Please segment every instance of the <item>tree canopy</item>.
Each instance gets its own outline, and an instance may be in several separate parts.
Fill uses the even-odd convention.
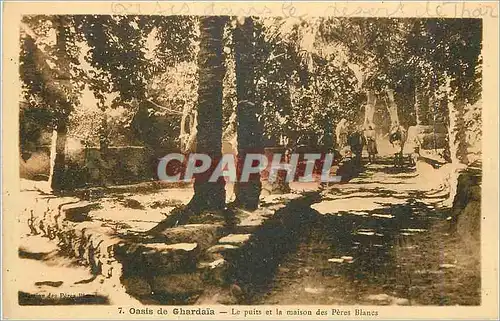
[[[387,90],[394,90],[397,112],[405,125],[415,124],[415,88],[419,87],[425,97],[438,96],[439,89],[449,77],[455,99],[464,102],[466,118],[477,117],[477,112],[469,110],[481,99],[481,20],[473,19],[313,18],[305,20],[290,18],[260,18],[255,18],[255,69],[256,103],[263,107],[259,118],[269,145],[311,140],[321,144],[331,144],[332,129],[341,118],[358,120],[364,111],[368,89],[383,101],[390,97]],[[37,131],[26,122],[34,116],[41,127],[52,128],[57,119],[70,116],[81,120],[88,113],[94,122],[95,131],[103,131],[98,115],[104,115],[117,126],[131,129],[140,140],[154,146],[168,142],[168,146],[190,145],[195,135],[196,114],[194,110],[198,91],[196,78],[199,41],[199,18],[191,16],[108,16],[104,15],[52,16],[23,16],[20,72],[23,85],[22,126],[22,141],[33,139]],[[234,41],[227,30],[234,28],[235,17],[226,24],[224,35],[224,58],[227,69],[224,84],[224,120],[227,124],[236,105],[234,71]],[[58,32],[63,34],[64,43],[55,39]],[[76,121],[77,125],[90,127],[89,122]],[[96,101],[89,101],[87,91],[94,95]]]

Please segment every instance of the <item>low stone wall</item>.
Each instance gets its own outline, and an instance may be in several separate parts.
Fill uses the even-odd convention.
[[[91,148],[68,151],[66,159],[66,181],[68,185],[76,188],[89,185],[110,184],[127,184],[150,180],[156,175],[155,163],[153,159],[153,155],[145,148],[140,146],[126,146],[122,147],[110,147],[104,157],[98,148]],[[50,167],[50,147],[43,146],[30,153],[29,158],[20,160],[20,170],[21,178],[33,180],[48,180]]]
[[[441,149],[447,147],[447,135],[448,135],[446,127],[444,125],[430,126],[418,125],[420,126],[410,126],[408,129],[408,134],[407,145],[415,145],[415,141],[418,141],[420,148],[426,150],[437,149]]]
[[[99,206],[97,203],[82,201],[75,197],[58,197],[38,195],[31,206],[26,207],[20,217],[21,222],[30,230],[25,234],[38,235],[49,238],[58,244],[62,253],[70,257],[76,258],[82,265],[89,266],[93,275],[102,275],[107,278],[120,277],[121,273],[121,266],[114,257],[114,247],[118,239],[113,236],[113,227],[102,224],[92,224],[88,218],[88,213]]]
[[[460,173],[458,179],[457,192],[453,202],[452,213],[452,225],[455,231],[462,239],[465,245],[472,249],[476,249],[480,247],[481,209],[481,181],[482,177],[481,164],[477,162]]]
[[[25,195],[34,202],[26,206],[19,218],[27,234],[44,236],[57,243],[62,253],[77,259],[83,265],[88,266],[93,275],[99,276],[145,304],[189,304],[197,302],[210,303],[231,303],[244,302],[249,294],[247,285],[264,282],[256,275],[274,266],[274,260],[284,251],[282,247],[292,245],[301,225],[309,216],[306,208],[309,203],[299,194],[270,195],[263,200],[261,208],[252,212],[236,210],[234,223],[229,226],[221,223],[209,223],[191,224],[165,229],[152,235],[146,232],[157,223],[148,221],[153,219],[158,223],[162,218],[162,210],[171,211],[173,207],[157,209],[158,213],[152,216],[153,208],[131,209],[126,212],[120,208],[110,209],[105,200],[86,201],[76,197],[55,197],[30,191]],[[139,211],[148,216],[147,221],[137,222],[135,218]],[[169,188],[163,191],[168,194]]]

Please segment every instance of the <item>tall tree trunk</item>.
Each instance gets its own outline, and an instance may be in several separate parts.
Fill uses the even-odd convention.
[[[456,113],[455,116],[455,138],[457,146],[457,158],[460,163],[467,165],[468,163],[468,155],[466,133],[465,121],[464,117],[465,111],[465,103],[463,99],[458,98],[455,102]]]
[[[445,89],[447,93],[448,121],[448,141],[451,163],[451,168],[449,182],[449,196],[444,205],[452,206],[457,191],[458,179],[460,172],[465,166],[467,163],[467,148],[465,138],[463,118],[464,107],[463,103],[456,99],[456,95],[451,87],[451,80],[450,76],[446,76],[445,83]]]
[[[415,99],[414,105],[416,126],[417,125],[418,126],[422,124],[422,120],[420,114],[423,101],[422,92],[422,87],[420,79],[415,79],[414,97]]]
[[[191,109],[186,105],[183,110],[181,118],[179,139],[180,139],[181,152],[186,154],[194,150],[195,146],[194,148],[197,132],[197,128],[196,111]]]
[[[433,148],[436,153],[437,151],[437,138],[436,131],[437,113],[439,112],[440,108],[440,100],[436,97],[438,89],[437,91],[434,87],[437,85],[433,85],[435,86],[429,87],[428,100],[428,113],[431,115],[424,118],[427,120],[422,124],[427,125],[432,125],[433,129]]]
[[[367,88],[366,93],[367,97],[367,101],[365,106],[364,125],[365,129],[369,126],[373,126],[374,124],[374,116],[377,99],[375,94],[373,90]]]
[[[397,105],[395,101],[394,94],[394,90],[392,89],[387,89],[386,91],[388,100],[386,101],[387,105],[387,110],[388,110],[391,122],[391,127],[395,126],[400,124],[398,113]]]
[[[103,116],[99,130],[100,130],[99,145],[100,146],[99,150],[100,160],[99,165],[98,171],[99,169],[99,185],[107,185],[107,180],[109,176],[108,170],[108,156],[110,140],[110,131],[108,123],[108,118],[106,113],[103,109]]]
[[[202,175],[196,175],[194,185],[194,195],[189,204],[195,211],[212,210],[222,210],[225,206],[225,182],[221,176],[216,183],[208,181],[221,158],[222,138],[222,86],[225,70],[223,58],[222,38],[225,21],[225,17],[209,16],[201,17],[200,28],[200,50],[198,54],[198,72],[199,82],[198,93],[197,142],[196,149],[198,153],[203,153],[211,157],[212,163],[209,169]]]
[[[57,100],[56,113],[55,128],[53,135],[51,150],[51,164],[49,178],[50,185],[53,191],[58,192],[68,187],[64,180],[65,174],[65,151],[67,136],[67,130],[68,117],[72,106],[70,101],[69,92],[71,88],[71,80],[69,60],[67,52],[67,42],[69,35],[68,23],[65,16],[56,16],[53,21],[56,29],[56,53],[58,60],[58,74],[53,80],[56,86],[60,87],[60,95]]]
[[[101,123],[99,129],[99,145],[101,152],[103,156],[107,153],[109,146],[109,132],[108,119],[107,115],[104,110],[103,113],[103,118],[101,119]]]
[[[234,31],[233,36],[235,47],[236,76],[237,108],[237,139],[238,153],[237,172],[241,173],[247,153],[263,153],[262,138],[262,131],[257,117],[260,112],[260,108],[256,105],[255,96],[254,63],[255,63],[254,44],[254,26],[252,18],[249,17],[237,25]],[[235,185],[235,191],[236,197],[235,204],[240,207],[251,210],[255,210],[258,206],[262,186],[260,173],[250,175],[249,182],[237,182]]]
[[[446,79],[447,102],[448,106],[449,120],[448,133],[449,137],[448,139],[452,163],[468,164],[467,153],[467,145],[464,119],[465,105],[464,101],[455,93],[451,87],[451,80],[449,76]]]
[[[434,111],[436,100],[435,94],[436,90],[436,86],[434,78],[429,77],[424,83],[421,79],[418,84],[419,86],[417,95],[420,94],[420,103],[418,111],[419,112],[418,117],[419,117],[420,125],[433,125],[434,121]]]
[[[52,190],[56,192],[63,190],[65,187],[65,154],[67,135],[67,128],[65,120],[61,120],[53,132],[51,147],[51,157],[49,179],[50,185]]]

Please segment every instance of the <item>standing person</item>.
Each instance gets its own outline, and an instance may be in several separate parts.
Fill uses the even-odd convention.
[[[375,162],[375,158],[378,153],[377,145],[376,140],[376,135],[375,131],[371,125],[370,125],[366,131],[365,132],[365,137],[367,146],[368,158],[369,163],[373,163]]]
[[[364,137],[360,128],[353,127],[353,129],[352,133],[348,136],[348,140],[351,150],[352,154],[354,155],[355,165],[356,167],[360,167],[362,164],[362,153],[364,145],[365,144]]]
[[[397,150],[395,154],[394,163],[395,167],[402,167],[403,165],[403,152],[404,146],[406,142],[407,135],[406,131],[403,126],[396,124],[394,124],[390,131],[389,140],[390,142]]]

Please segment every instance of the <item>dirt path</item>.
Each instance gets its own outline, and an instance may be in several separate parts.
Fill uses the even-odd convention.
[[[409,171],[397,172],[392,169],[389,160],[375,165],[368,165],[362,174],[348,183],[325,191],[321,202],[312,206],[322,217],[303,236],[296,252],[288,254],[280,265],[278,271],[269,287],[260,291],[261,295],[255,297],[254,304],[260,304],[397,305],[480,305],[480,274],[478,253],[467,253],[459,240],[448,233],[447,210],[438,207],[445,194],[436,183],[422,179],[425,174]]]
[[[279,258],[257,246],[266,266],[271,255],[278,268],[265,269],[263,282],[250,284],[248,304],[403,305],[480,305],[480,249],[463,246],[462,241],[449,234],[448,210],[440,205],[448,193],[442,185],[447,168],[436,170],[424,163],[418,163],[416,169],[394,170],[390,159],[382,159],[376,164],[368,165],[358,176],[345,184],[332,185],[322,191],[320,201],[309,207],[309,203],[290,215],[309,213],[316,218],[309,223],[299,224],[290,239],[279,241],[292,242],[294,246],[284,246]],[[56,244],[38,236],[25,237],[20,254],[21,264],[29,266],[30,275],[26,277],[20,289],[20,304],[72,304],[74,300],[60,295],[76,296],[81,304],[136,303],[119,284],[101,283],[99,279],[94,279],[87,269],[68,259],[59,255]],[[95,225],[128,223],[124,228],[147,229],[159,222],[174,204],[187,202],[192,192],[189,188],[148,193],[129,193],[100,200],[102,208],[92,212]],[[252,281],[261,272],[244,257],[238,268],[251,275],[242,278]],[[268,226],[263,233],[279,233]],[[285,226],[281,226],[283,235],[290,233]],[[268,246],[269,241],[263,241],[262,246]]]

